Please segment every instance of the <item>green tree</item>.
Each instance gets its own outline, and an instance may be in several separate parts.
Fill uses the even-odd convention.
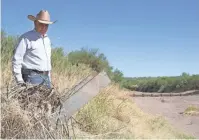
[[[113,80],[112,78],[113,81],[118,83],[122,82],[123,78],[123,73],[119,70],[116,68],[113,73]]]

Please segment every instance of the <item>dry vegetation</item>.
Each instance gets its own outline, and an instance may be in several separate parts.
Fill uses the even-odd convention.
[[[6,139],[15,138],[25,139],[28,138],[67,138],[68,134],[67,130],[63,129],[67,126],[64,126],[57,128],[54,127],[56,122],[53,120],[54,118],[53,114],[56,108],[59,107],[59,98],[65,93],[80,80],[88,75],[92,71],[81,64],[78,68],[71,66],[72,70],[70,72],[70,68],[67,72],[61,74],[61,72],[56,72],[52,73],[52,80],[54,84],[55,88],[54,90],[45,88],[41,86],[32,87],[31,85],[26,85],[29,87],[24,87],[18,86],[13,82],[10,70],[8,67],[7,71],[2,71],[1,76],[1,108],[1,138],[8,138]],[[66,80],[68,82],[62,82]]]
[[[79,122],[75,129],[75,136],[79,138],[87,138],[85,137],[94,138],[191,138],[174,130],[166,121],[161,118],[148,115],[143,112],[132,102],[128,96],[128,91],[121,89],[116,85],[112,85],[101,91],[99,95],[92,100],[78,112],[75,115],[75,120]],[[40,92],[35,91],[32,97],[31,101],[35,102],[29,102],[25,110],[24,107],[24,101],[20,100],[22,95],[24,95],[24,100],[27,96],[27,92],[23,89],[19,90],[18,88],[10,89],[8,96],[5,91],[1,95],[2,106],[1,113],[1,121],[2,125],[1,134],[2,138],[67,138],[69,134],[66,130],[62,129],[66,127],[63,126],[57,129],[54,129],[50,117],[53,112],[49,112],[48,109],[49,106],[47,98],[52,92],[48,91],[40,90]],[[88,69],[84,70],[73,66],[73,72],[69,77],[67,72],[64,76],[55,72],[52,77],[54,83],[59,89],[59,93],[63,93],[63,89],[72,87],[77,81],[84,77],[89,73]],[[36,108],[42,99],[42,103],[43,107]],[[53,92],[57,96],[53,96],[55,100],[58,95],[59,96],[58,92]],[[32,99],[36,99],[36,95],[38,100],[34,100]],[[53,105],[52,101],[49,105]],[[42,92],[43,97],[40,96]],[[8,76],[3,76],[4,77],[10,77]],[[85,74],[83,75],[83,71]]]
[[[87,133],[92,134],[91,138],[193,138],[183,134],[174,129],[160,116],[153,116],[145,113],[136,106],[128,96],[128,91],[121,89],[116,85],[112,85],[101,91],[100,95],[96,97],[91,101],[83,108],[76,114],[76,119],[83,125],[79,125],[80,129],[87,132]]]
[[[1,56],[1,92],[1,138],[5,138],[7,139],[14,138],[26,139],[30,138],[35,139],[59,138],[59,139],[71,137],[82,138],[193,138],[183,134],[173,129],[164,119],[146,114],[139,109],[130,99],[126,90],[120,89],[118,85],[113,84],[101,91],[101,93],[86,105],[78,112],[73,116],[76,121],[76,125],[74,127],[74,133],[69,133],[68,124],[66,123],[56,128],[55,126],[56,122],[53,118],[53,107],[59,106],[59,98],[61,96],[81,79],[92,73],[92,70],[87,65],[79,64],[78,66],[74,65],[67,61],[57,53],[53,53],[53,61],[52,82],[56,90],[53,91],[44,89],[41,87],[23,87],[13,86],[10,63],[12,49],[7,50],[9,43],[12,45],[15,43],[10,43],[9,38],[6,38],[3,43],[4,45],[4,57]]]
[[[189,106],[184,112],[184,114],[194,116],[195,115],[199,115],[199,107],[195,106]]]

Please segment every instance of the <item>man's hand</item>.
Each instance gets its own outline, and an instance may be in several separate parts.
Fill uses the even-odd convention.
[[[26,83],[24,82],[18,82],[17,85],[23,87],[27,87]]]

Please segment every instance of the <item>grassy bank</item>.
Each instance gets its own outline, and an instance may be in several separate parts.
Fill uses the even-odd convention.
[[[128,91],[124,90],[125,89],[120,89],[118,85],[111,85],[102,91],[100,95],[96,97],[91,101],[83,108],[76,114],[76,118],[82,125],[79,126],[81,130],[93,135],[91,137],[93,138],[174,138],[181,139],[194,138],[184,134],[176,130],[165,120],[160,116],[153,116],[143,112],[140,108],[138,108],[134,102],[130,99],[128,95]]]

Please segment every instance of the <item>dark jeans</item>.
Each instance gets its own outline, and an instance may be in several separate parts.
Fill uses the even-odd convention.
[[[50,80],[48,75],[39,74],[33,71],[29,71],[31,72],[26,73],[28,72],[24,73],[22,73],[22,75],[24,82],[29,83],[35,85],[45,85],[49,88],[51,88]]]

